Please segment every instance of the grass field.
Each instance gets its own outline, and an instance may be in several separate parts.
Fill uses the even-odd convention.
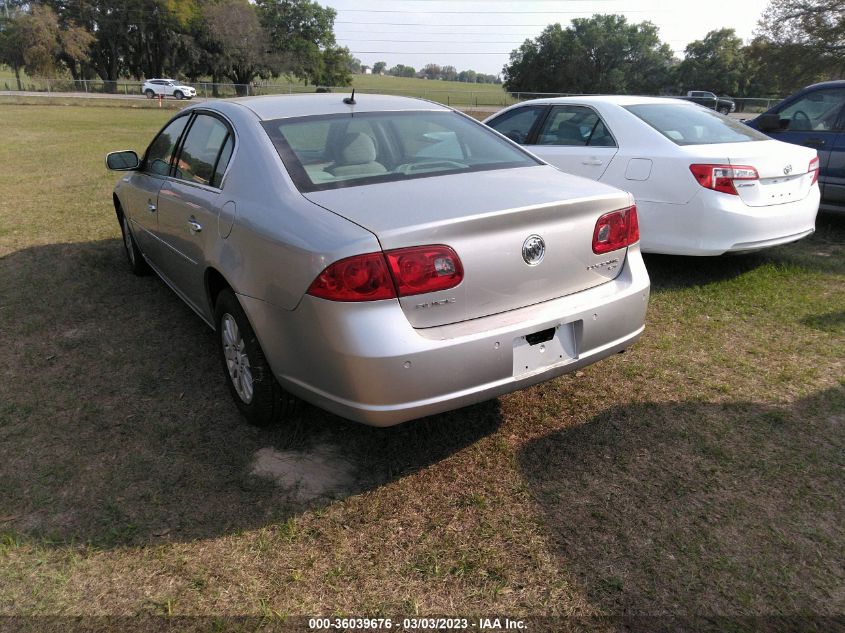
[[[577,373],[485,404],[384,430],[360,427],[308,406],[289,427],[260,430],[244,424],[225,389],[211,332],[160,280],[132,277],[126,267],[109,194],[116,177],[103,169],[103,154],[112,149],[141,148],[172,112],[145,109],[0,105],[0,342],[0,615],[248,615],[271,618],[297,614],[530,616],[843,616],[845,606],[845,220],[822,215],[812,238],[752,256],[710,258],[647,257],[653,288],[646,332],[635,348]],[[707,621],[696,629],[744,630],[740,621]],[[586,628],[612,629],[612,622],[596,620]],[[260,473],[270,462],[275,478]]]

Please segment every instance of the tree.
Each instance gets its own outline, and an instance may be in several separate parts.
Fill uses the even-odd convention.
[[[430,63],[425,65],[421,71],[420,71],[425,78],[433,80],[436,79],[440,79],[442,74],[442,70],[440,66],[436,64]]]
[[[270,45],[267,33],[262,27],[254,7],[248,0],[221,0],[205,7],[203,13],[209,40],[220,52],[218,71],[236,85],[236,91],[239,96],[245,95],[249,85],[256,76],[268,77],[278,70],[277,61],[267,53]]]
[[[351,55],[348,48],[344,47],[330,47],[323,51],[319,75],[316,76],[314,83],[325,86],[347,86],[352,83],[352,79],[350,71],[350,60],[354,59]]]
[[[469,83],[477,83],[477,75],[476,71],[472,70],[466,70],[460,72],[458,76],[458,81]]]
[[[441,68],[441,79],[448,81],[457,81],[458,77],[458,73],[454,66],[448,65]]]
[[[737,95],[744,94],[748,76],[745,65],[742,41],[730,27],[708,32],[703,40],[696,40],[686,46],[684,59],[675,69],[676,81],[681,91],[694,90],[706,90],[721,94]]]
[[[777,44],[801,44],[811,48],[824,57],[839,56],[842,64],[841,58],[845,52],[845,0],[772,0],[763,15],[759,24],[759,34]]]
[[[313,83],[319,83],[323,69],[323,52],[336,45],[333,28],[336,11],[331,8],[323,7],[310,0],[257,0],[256,4],[261,24],[267,29],[270,45],[274,53],[278,57],[281,70]]]
[[[349,56],[347,63],[347,68],[349,73],[356,74],[362,74],[364,66],[362,64],[361,60],[353,56],[349,52],[347,47],[346,51]],[[328,51],[324,51],[324,58],[325,56]]]
[[[374,63],[372,71],[375,75],[384,73],[387,67],[386,62],[382,61]]]
[[[13,18],[5,21],[4,27],[0,32],[0,63],[3,63],[11,67],[15,75],[18,91],[23,90],[20,75],[20,71],[23,67],[25,63],[24,52],[24,44],[23,33],[17,20]]]
[[[620,15],[595,15],[591,18],[576,18],[566,30],[559,24],[550,25],[534,40],[527,40],[510,54],[510,62],[503,70],[506,88],[510,91],[628,94],[645,92],[652,93],[661,91],[669,81],[669,69],[673,59],[670,46],[660,41],[657,28],[651,23],[628,24],[626,18]]]
[[[402,64],[398,64],[389,70],[388,70],[386,74],[399,77],[413,77],[416,75],[416,71],[414,67],[408,66]]]
[[[60,27],[58,16],[48,5],[32,4],[27,12],[18,12],[5,23],[3,31],[3,41],[0,54],[13,69],[20,89],[20,69],[24,68],[31,76],[53,77],[63,69],[63,60],[75,65],[88,59],[88,50],[94,38],[90,33],[74,25],[64,28]]]
[[[845,0],[772,0],[760,20],[755,38],[746,49],[746,53],[757,72],[752,75],[752,86],[763,94],[769,93],[780,94],[788,93],[812,82],[841,77],[845,72]]]

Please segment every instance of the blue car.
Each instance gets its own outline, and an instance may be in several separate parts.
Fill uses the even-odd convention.
[[[820,211],[845,213],[845,80],[823,82],[811,85],[790,96],[748,123],[752,127],[778,140],[817,149],[820,167],[819,183],[821,190]]]

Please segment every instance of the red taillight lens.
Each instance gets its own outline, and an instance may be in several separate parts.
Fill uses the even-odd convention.
[[[382,253],[371,253],[347,258],[334,263],[328,267],[314,280],[307,292],[314,296],[334,301],[345,301],[354,302],[396,298],[396,292]]]
[[[601,216],[596,223],[592,243],[592,249],[595,254],[601,254],[620,249],[634,243],[639,240],[639,231],[637,211],[635,205],[628,208],[611,212]]]
[[[397,249],[381,253],[372,253],[350,257],[331,264],[316,278],[307,291],[311,295],[328,300],[355,302],[388,299],[449,289],[460,284],[463,278],[463,270],[461,262],[454,250],[444,244]]]
[[[444,245],[432,245],[399,249],[386,252],[389,267],[400,296],[406,296],[433,292],[448,289],[460,284],[463,278],[463,270],[461,262],[454,250]]]
[[[810,164],[809,162],[808,172],[812,173],[812,178],[811,185],[817,183],[819,176],[819,161],[818,157],[811,159]]]
[[[738,195],[734,184],[734,180],[759,180],[758,170],[750,166],[740,166],[705,164],[692,164],[689,169],[700,185],[709,189],[733,195]]]

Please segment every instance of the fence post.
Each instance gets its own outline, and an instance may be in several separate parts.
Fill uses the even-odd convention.
[[[83,82],[85,89],[86,95],[88,92],[88,80],[83,80]]]

